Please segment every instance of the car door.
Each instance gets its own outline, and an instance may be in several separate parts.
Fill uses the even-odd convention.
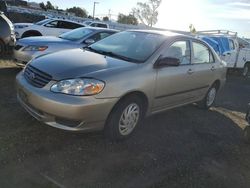
[[[57,32],[57,36],[58,36],[73,29],[80,28],[75,26],[77,25],[74,24],[74,23],[66,21],[59,21],[58,24],[57,28],[58,28]]]
[[[193,84],[192,83],[194,92],[193,93],[196,98],[200,98],[204,97],[207,91],[210,86],[216,79],[216,71],[218,70],[219,66],[219,62],[217,63],[215,62],[215,58],[209,46],[201,41],[192,40],[192,53],[193,51],[192,58],[192,67],[194,79],[192,80]]]
[[[156,69],[157,73],[154,101],[153,107],[153,111],[159,111],[176,106],[188,103],[194,100],[194,90],[198,87],[192,82],[196,79],[193,68],[191,64],[191,46],[189,40],[177,40],[163,50],[161,56],[164,57],[169,57],[178,58],[180,61],[180,65],[175,67],[173,66],[169,66],[161,67]]]
[[[43,35],[48,36],[59,36],[58,33],[59,33],[58,29],[59,31],[58,26],[59,22],[58,20],[54,20],[49,22],[45,24],[44,24],[42,29],[43,31]]]
[[[230,55],[228,60],[229,64],[229,67],[234,67],[236,62],[237,54],[238,52],[237,51],[238,47],[237,49],[237,43],[235,43],[233,39],[229,39],[229,47],[230,51],[229,53]]]

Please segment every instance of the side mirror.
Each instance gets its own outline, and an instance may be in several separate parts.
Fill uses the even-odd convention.
[[[160,57],[156,62],[154,65],[154,68],[158,68],[170,66],[179,66],[180,64],[180,59],[171,57]]]
[[[87,39],[83,42],[89,45],[95,43],[95,40],[91,39]]]

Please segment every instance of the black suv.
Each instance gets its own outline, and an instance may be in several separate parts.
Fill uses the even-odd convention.
[[[14,27],[11,21],[5,16],[3,12],[0,12],[0,44],[0,54],[3,54],[6,50],[8,46],[14,46],[16,40],[15,37]]]

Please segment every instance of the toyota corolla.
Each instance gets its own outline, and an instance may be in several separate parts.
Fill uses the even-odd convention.
[[[226,81],[226,67],[211,47],[201,40],[192,37],[170,32],[152,31],[125,31],[113,35],[83,49],[68,50],[46,55],[31,61],[17,76],[17,97],[24,108],[37,119],[49,125],[63,130],[74,131],[104,130],[105,134],[113,140],[124,139],[134,133],[144,117],[153,114],[169,109],[196,102],[205,109],[213,105],[217,93]]]

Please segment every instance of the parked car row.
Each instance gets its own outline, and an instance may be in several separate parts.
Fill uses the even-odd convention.
[[[76,29],[63,34],[58,37],[49,36],[35,37],[30,37],[21,39],[17,41],[14,50],[14,57],[17,65],[21,66],[25,66],[30,60],[35,58],[39,56],[51,53],[62,50],[77,48],[83,48],[98,41],[107,37],[117,32],[116,30],[100,28],[88,27],[82,27],[77,29]]]
[[[206,109],[210,108],[214,102],[218,91],[225,84],[227,66],[221,58],[227,50],[219,42],[225,44],[226,38],[221,36],[209,37],[202,36],[198,38],[187,35],[163,31],[155,31],[135,30],[120,32],[106,28],[88,27],[65,20],[47,19],[35,24],[16,24],[15,27],[17,36],[27,37],[17,41],[14,50],[14,57],[18,65],[25,67],[17,76],[17,95],[20,103],[32,116],[50,126],[69,131],[79,131],[104,130],[106,136],[112,140],[122,140],[132,135],[141,123],[144,117],[186,104],[195,103]],[[36,30],[45,36],[29,37],[28,33]],[[60,25],[67,25],[68,29],[57,27]],[[67,30],[69,32],[59,33]]]
[[[33,24],[31,23],[18,23],[14,24],[16,33],[16,37],[17,39],[22,38],[33,36],[59,36],[59,35],[76,28],[84,27],[88,26],[91,27],[108,28],[108,24],[100,22],[91,21],[87,21],[86,23],[75,22],[70,20],[60,19],[56,19],[52,18],[54,19],[46,19]]]

